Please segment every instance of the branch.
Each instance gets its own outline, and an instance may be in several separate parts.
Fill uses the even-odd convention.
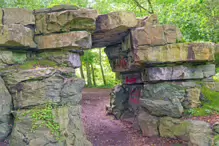
[[[136,0],[134,0],[134,1],[139,8],[141,8],[149,13],[151,12],[149,11],[144,7]]]
[[[154,12],[152,4],[150,0],[148,0],[149,6],[151,10],[151,12],[148,12],[152,14],[154,13]]]

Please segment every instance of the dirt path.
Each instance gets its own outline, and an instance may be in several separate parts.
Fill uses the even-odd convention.
[[[87,136],[94,146],[183,146],[182,142],[181,142],[177,140],[173,140],[155,137],[151,138],[147,137],[142,137],[140,133],[140,131],[134,129],[130,123],[124,122],[117,120],[113,120],[115,119],[111,116],[107,116],[105,110],[105,105],[110,103],[109,102],[109,96],[110,90],[108,89],[85,89],[84,88],[83,93],[82,116]]]

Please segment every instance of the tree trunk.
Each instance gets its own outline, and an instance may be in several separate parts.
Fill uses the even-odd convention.
[[[91,73],[89,65],[89,64],[86,60],[86,64],[87,76],[87,84],[89,87],[92,86],[91,77]]]
[[[101,72],[103,80],[104,85],[106,85],[106,81],[104,73],[102,64],[102,60],[101,49],[99,49],[99,58],[101,59],[99,59],[101,70]]]
[[[81,78],[85,79],[85,78],[83,70],[83,66],[81,64],[80,69]]]
[[[94,69],[92,62],[91,64],[92,76],[93,82],[93,84],[96,88],[96,82]]]

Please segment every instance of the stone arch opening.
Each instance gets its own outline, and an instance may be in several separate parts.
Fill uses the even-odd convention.
[[[159,24],[157,17],[154,15],[141,19],[137,19],[133,13],[127,12],[115,12],[104,15],[98,15],[96,11],[92,9],[82,9],[71,6],[61,5],[52,8],[40,10],[30,11],[24,9],[12,8],[8,8],[0,9],[0,53],[0,92],[0,97],[3,102],[0,105],[1,109],[0,116],[0,127],[4,128],[2,133],[0,133],[0,141],[10,139],[10,145],[14,146],[19,145],[62,145],[87,146],[92,144],[85,137],[80,115],[80,111],[81,91],[84,86],[84,81],[75,77],[74,69],[80,66],[79,56],[83,54],[81,50],[104,47],[113,71],[121,74],[123,85],[116,87],[112,94],[114,102],[111,102],[110,110],[118,119],[126,117],[126,114],[132,113],[138,120],[140,128],[144,136],[158,136],[174,138],[178,137],[182,137],[189,141],[190,145],[208,145],[211,140],[209,136],[211,132],[210,126],[206,122],[202,122],[174,119],[182,117],[184,110],[190,108],[199,106],[202,93],[200,89],[204,84],[212,87],[216,87],[211,77],[215,74],[214,55],[214,49],[215,45],[211,43],[183,43],[180,31],[175,26]],[[49,106],[51,115],[56,115],[57,119],[52,119],[53,123],[58,123],[62,125],[58,128],[63,136],[64,141],[60,142],[52,136],[51,131],[38,125],[40,129],[34,135],[31,131],[33,119],[33,115],[25,116],[33,109],[38,112],[35,108],[47,105],[48,102],[58,105],[56,108]],[[201,128],[205,128],[205,132],[197,135],[197,130]],[[53,127],[49,130],[58,130]],[[176,131],[178,127],[181,131]]]

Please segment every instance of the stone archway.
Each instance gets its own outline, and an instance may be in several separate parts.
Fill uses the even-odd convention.
[[[0,126],[4,128],[0,135],[0,141],[5,140],[9,136],[11,146],[22,145],[67,145],[84,146],[91,145],[85,138],[81,121],[80,112],[81,91],[84,85],[84,81],[75,77],[74,68],[78,67],[80,63],[73,61],[80,56],[80,50],[90,49],[96,47],[104,47],[110,61],[111,65],[113,71],[121,73],[123,81],[123,85],[115,89],[114,94],[115,100],[120,99],[120,94],[124,94],[127,102],[122,104],[123,109],[117,109],[118,102],[111,103],[112,107],[112,111],[119,119],[126,113],[127,105],[134,110],[134,115],[138,117],[140,127],[144,136],[150,136],[159,135],[165,137],[185,137],[191,145],[208,145],[210,142],[210,128],[207,123],[190,121],[182,121],[173,118],[181,117],[184,109],[199,106],[201,91],[199,82],[214,86],[214,82],[210,79],[215,74],[214,55],[214,44],[208,43],[181,43],[181,34],[178,28],[168,25],[162,25],[158,23],[157,17],[153,15],[144,19],[137,19],[133,13],[127,12],[115,12],[104,15],[98,15],[95,9],[82,9],[71,6],[62,5],[48,9],[29,11],[23,9],[11,8],[0,9],[0,24],[1,28],[0,41],[0,72],[1,78],[0,91],[0,96],[3,102],[1,103]],[[34,134],[30,131],[32,125],[32,115],[24,114],[36,107],[40,107],[50,102],[58,106],[49,111],[58,118],[52,120],[60,124],[61,133],[64,137],[64,141],[60,142],[52,136],[51,131],[53,127],[49,130],[44,127],[39,127]],[[198,136],[194,128],[206,128],[204,133]],[[174,131],[173,126],[182,128],[182,132]],[[172,136],[167,131],[172,131]],[[13,128],[9,125],[14,124]],[[121,93],[121,90],[126,90]],[[195,138],[202,138],[198,140]]]

